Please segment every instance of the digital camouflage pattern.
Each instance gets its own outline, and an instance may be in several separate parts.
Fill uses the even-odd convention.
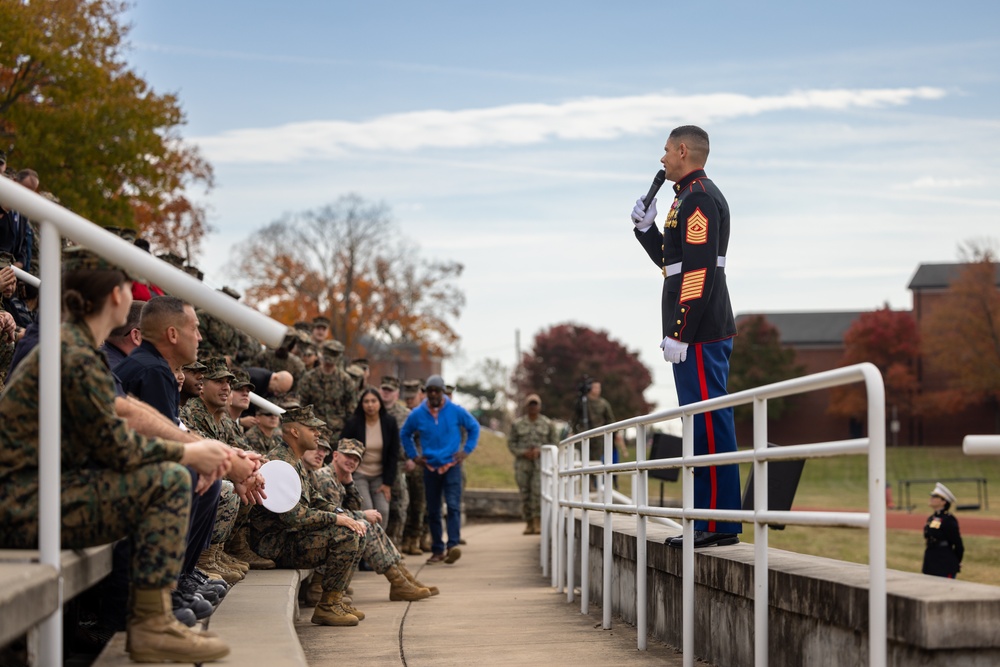
[[[328,424],[333,443],[339,440],[345,422],[354,411],[359,399],[359,394],[351,377],[337,367],[332,373],[326,373],[320,368],[313,368],[304,374],[298,386],[298,392],[303,405],[313,404],[317,417]]]
[[[276,430],[270,437],[266,436],[256,425],[247,430],[245,434],[246,442],[249,450],[260,454],[266,456],[269,451],[281,443],[280,431]]]
[[[310,480],[317,492],[334,504],[346,510],[356,519],[365,521],[368,526],[363,553],[363,558],[374,571],[381,575],[401,560],[401,555],[391,541],[380,523],[372,524],[366,521],[361,510],[362,504],[361,496],[352,483],[346,487],[339,481],[334,470],[327,465],[317,470],[309,472]]]
[[[132,584],[144,588],[160,588],[174,582],[181,568],[190,513],[191,481],[189,472],[178,463],[185,449],[179,442],[144,437],[130,430],[114,411],[114,385],[104,357],[99,351],[89,328],[79,321],[62,324],[61,425],[62,547],[85,548],[124,538],[133,539]],[[38,510],[38,347],[17,367],[0,399],[0,417],[4,425],[0,435],[0,548],[37,548]]]
[[[215,419],[204,402],[200,397],[195,397],[188,400],[180,411],[180,418],[186,427],[204,437],[226,442],[221,422]]]
[[[532,448],[538,448],[547,444],[555,444],[559,442],[558,431],[554,423],[542,414],[533,421],[526,416],[517,419],[512,426],[508,442],[508,448],[515,457],[514,465],[515,477],[522,499],[522,513],[525,520],[540,517],[541,492],[540,487],[540,458],[532,459],[524,458],[524,454]]]
[[[295,354],[286,350],[282,350],[281,357],[276,350],[269,349],[260,355],[260,364],[264,367],[273,372],[277,372],[283,370],[290,372],[294,379],[294,385],[297,386],[306,370],[304,362]]]
[[[260,506],[255,506],[251,511],[250,545],[257,554],[275,561],[279,568],[323,568],[323,590],[342,592],[346,589],[352,574],[362,556],[366,538],[345,527],[336,526],[337,507],[319,494],[312,485],[302,464],[288,446],[283,442],[268,453],[269,460],[282,460],[296,467],[303,487],[299,502],[293,509],[281,514],[275,514]]]
[[[7,374],[13,358],[15,345],[14,341],[10,339],[6,332],[0,335],[0,391],[3,390],[6,384]]]
[[[224,544],[230,537],[235,527],[241,503],[239,496],[235,493],[235,488],[232,482],[227,480],[222,480],[218,508],[210,542],[212,544]]]
[[[388,525],[387,532],[394,543],[399,543],[402,539],[410,503],[409,485],[405,474],[398,474],[404,471],[401,465],[392,487],[389,509]],[[387,410],[388,414],[394,418],[400,429],[411,411],[397,399]],[[397,461],[405,462],[407,457],[403,448],[400,443]]]

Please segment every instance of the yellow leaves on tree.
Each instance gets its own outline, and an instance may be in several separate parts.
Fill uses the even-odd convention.
[[[184,255],[196,250],[207,229],[204,211],[187,193],[192,186],[212,187],[212,169],[193,147],[183,145],[178,130],[185,120],[176,96],[157,93],[127,65],[123,56],[128,27],[121,21],[126,4],[112,0],[6,0],[0,4],[0,147],[8,153],[8,164],[13,169],[32,168],[40,174],[41,188],[54,194],[65,207],[100,224],[136,228],[151,240],[155,250],[168,250]]]
[[[318,209],[289,214],[259,230],[234,249],[241,281],[248,282],[247,299],[286,324],[323,315],[331,319],[332,336],[345,344],[348,357],[364,353],[359,340],[364,333],[385,344],[403,342],[419,344],[426,353],[440,356],[458,340],[449,320],[459,317],[465,297],[453,284],[464,268],[458,262],[422,260],[416,245],[399,234],[385,205],[372,203],[353,193]]]
[[[1000,268],[990,253],[981,253],[976,261],[966,264],[944,295],[923,320],[924,351],[929,369],[946,373],[949,379],[947,390],[927,397],[932,404],[946,399],[953,409],[979,403],[1000,401]]]

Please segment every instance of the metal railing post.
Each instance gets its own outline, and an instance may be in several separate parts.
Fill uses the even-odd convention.
[[[40,288],[39,307],[39,396],[38,400],[39,438],[39,539],[40,563],[53,566],[57,574],[57,609],[40,625],[40,664],[46,667],[55,667],[63,664],[63,618],[62,609],[64,597],[61,563],[61,298],[61,243],[59,230],[53,223],[41,222],[40,227],[40,263],[42,284]]]
[[[648,591],[647,584],[647,528],[648,518],[644,515],[639,515],[637,519],[636,546],[636,605],[637,649],[643,651],[647,650],[647,637],[648,633],[647,620]],[[634,477],[633,498],[637,507],[643,510],[648,509],[648,472],[640,469]],[[636,426],[636,463],[643,463],[646,459],[646,428],[644,423]]]
[[[575,518],[576,510],[569,506],[566,521],[566,539],[567,603],[575,601],[575,550]],[[577,501],[576,477],[570,477],[567,499],[572,502]],[[581,521],[581,534],[585,536],[586,526],[586,521]],[[586,595],[586,588],[582,585],[583,595]],[[581,536],[581,542],[585,539]]]
[[[590,534],[589,515],[588,510],[580,510],[581,529],[580,550],[580,578],[581,582],[580,591],[580,614],[588,614],[590,601],[589,581],[590,561],[589,538]],[[589,485],[592,477],[588,474],[574,478],[574,483],[579,485],[580,499],[590,501]],[[585,440],[580,442],[582,467],[586,470],[590,464],[589,457],[589,441]]]
[[[695,587],[694,564],[694,520],[684,515],[683,522],[682,576],[682,643],[683,655],[682,660],[684,667],[694,667],[694,597]],[[682,454],[684,465],[681,470],[682,488],[682,510],[686,513],[694,507],[694,468],[689,465],[693,457],[694,427],[694,415],[684,414],[683,421]]]
[[[884,667],[887,659],[887,595],[885,471],[886,467],[884,386],[882,377],[877,368],[869,364],[862,369],[866,382],[868,410],[868,439],[869,549],[869,664],[873,667]]]
[[[603,522],[602,605],[603,612],[602,625],[603,629],[612,629],[612,610],[613,592],[611,588],[613,571],[613,533],[612,514],[608,509],[613,503],[613,484],[612,480],[613,474],[606,470],[603,474],[604,485],[602,502],[604,506]],[[614,433],[610,431],[604,434],[604,463],[609,465],[613,460],[613,441]]]
[[[755,667],[767,667],[769,655],[769,579],[768,549],[769,525],[755,518],[754,527],[754,552],[755,556],[754,579],[754,602],[755,624],[754,644],[755,652]],[[754,485],[754,501],[755,515],[760,516],[769,510],[768,461],[758,457],[759,452],[767,452],[767,399],[755,399],[753,405],[753,445],[755,457],[753,465]]]

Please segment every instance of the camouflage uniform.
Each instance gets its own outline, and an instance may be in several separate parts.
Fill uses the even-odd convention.
[[[245,437],[248,449],[262,455],[266,456],[268,452],[282,442],[277,430],[268,438],[256,425],[245,432]]]
[[[362,500],[360,494],[352,484],[346,488],[338,479],[335,472],[328,465],[309,473],[310,480],[317,492],[333,504],[347,510],[352,517],[366,523],[368,527],[363,553],[363,558],[376,573],[382,575],[390,568],[400,562],[402,557],[380,524],[367,522],[362,511]]]
[[[221,423],[215,419],[200,396],[190,399],[180,411],[180,418],[186,427],[206,438],[210,438],[226,442]]]
[[[407,479],[404,468],[400,465],[392,489],[388,525],[387,531],[394,543],[398,543],[402,540],[404,527],[406,523],[411,500],[409,493]],[[387,411],[397,421],[397,426],[401,428],[410,411],[397,400]],[[397,460],[404,463],[407,457],[401,444]]]
[[[176,578],[183,562],[191,501],[191,477],[179,462],[185,450],[181,443],[138,435],[114,414],[114,386],[111,375],[88,326],[77,321],[62,324],[61,492],[63,548],[84,548],[127,538],[133,540],[131,578],[134,586],[147,589],[169,586]],[[0,415],[4,425],[0,435],[0,548],[37,548],[38,514],[38,351],[36,347],[16,369],[5,392],[0,397]]]
[[[288,446],[283,442],[268,453],[269,460],[282,460],[296,467],[303,487],[299,502],[293,509],[277,515],[257,505],[251,511],[250,545],[254,551],[264,557],[274,560],[280,568],[315,568],[323,566],[323,590],[342,592],[346,589],[351,576],[361,558],[366,539],[348,528],[336,525],[337,507],[324,498],[313,489],[303,465]]]
[[[277,350],[268,349],[260,357],[260,362],[261,366],[273,372],[285,370],[291,373],[294,379],[295,384],[297,385],[306,371],[305,365],[299,357],[283,348],[280,357]]]
[[[234,446],[235,444],[224,426],[225,414],[221,420],[216,420],[201,397],[194,397],[189,400],[180,411],[180,419],[188,428],[204,437],[218,440]],[[209,544],[223,544],[230,538],[236,525],[241,502],[231,481],[222,480],[216,517]],[[225,369],[224,360],[218,357],[214,357],[204,360],[208,367],[205,372],[206,380],[209,376],[230,375]]]
[[[199,328],[202,338],[198,347],[199,356],[226,357],[233,359],[240,344],[238,330],[228,323],[213,315],[200,309],[195,309],[199,322]]]
[[[6,333],[0,334],[0,391],[4,390],[8,370],[10,367],[14,354],[15,345],[14,341],[10,339]]]
[[[354,385],[354,380],[343,371],[336,367],[332,373],[325,373],[322,368],[314,368],[304,374],[298,386],[298,392],[303,405],[312,404],[315,408],[317,417],[325,422],[330,429],[331,443],[337,442],[347,419],[355,410],[358,400],[358,393]]]
[[[543,445],[554,444],[559,441],[557,430],[551,420],[543,415],[539,415],[533,422],[527,415],[517,419],[512,426],[508,442],[508,448],[515,457],[514,467],[516,480],[521,494],[523,518],[527,521],[540,517],[540,458],[532,459],[524,458],[524,453],[533,448],[539,448]]]

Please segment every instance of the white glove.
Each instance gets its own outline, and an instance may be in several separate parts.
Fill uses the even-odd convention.
[[[655,218],[657,213],[656,206],[656,198],[653,199],[647,211],[642,199],[636,200],[636,204],[632,212],[631,217],[637,231],[644,234],[655,222]]]
[[[670,363],[680,363],[686,361],[688,344],[674,339],[668,336],[660,343],[660,347],[663,351],[664,360]]]

